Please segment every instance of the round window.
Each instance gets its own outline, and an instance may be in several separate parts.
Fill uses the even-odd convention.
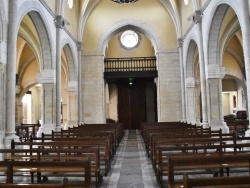
[[[184,4],[187,5],[188,5],[189,1],[188,0],[184,0]]]
[[[122,45],[126,48],[133,48],[137,46],[139,42],[139,37],[137,33],[131,30],[126,30],[128,31],[123,32],[120,38],[120,41]]]

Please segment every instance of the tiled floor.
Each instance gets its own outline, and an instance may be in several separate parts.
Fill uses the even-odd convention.
[[[103,177],[103,182],[101,188],[157,188],[158,186],[152,167],[150,160],[146,156],[145,150],[142,141],[142,139],[139,132],[135,130],[127,130],[124,137],[122,142],[112,163],[112,168],[107,177]]]

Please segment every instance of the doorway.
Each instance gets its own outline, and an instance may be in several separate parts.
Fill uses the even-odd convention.
[[[124,129],[140,129],[140,122],[156,122],[156,103],[155,86],[153,80],[146,79],[140,78],[127,78],[125,79],[119,80],[118,85],[118,121],[124,124]]]

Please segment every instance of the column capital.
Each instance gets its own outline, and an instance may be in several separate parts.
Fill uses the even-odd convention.
[[[55,21],[55,24],[56,28],[61,28],[61,29],[65,26],[65,22],[64,18],[60,15],[57,15],[54,21]]]
[[[83,43],[78,41],[76,44],[77,48],[78,51],[82,51],[83,44],[81,44]]]
[[[37,72],[37,77],[36,75],[38,83],[43,84],[47,83],[51,84],[56,83],[56,70],[54,69],[46,69],[42,70],[42,72],[38,73]]]
[[[77,92],[78,90],[78,83],[75,81],[70,81],[72,82],[68,82],[68,85],[67,83],[65,87],[68,92]]]
[[[220,79],[224,78],[224,77],[226,73],[226,69],[225,67],[221,67],[217,64],[209,64],[207,67],[207,79],[214,79],[212,78]]]
[[[182,38],[178,38],[177,40],[177,44],[179,48],[182,48],[183,46],[183,39]]]
[[[193,12],[192,20],[195,24],[200,23],[202,20],[202,15],[203,15],[201,11],[202,10],[195,10],[194,14]]]
[[[185,84],[186,88],[195,88],[196,86],[196,81],[194,77],[190,77],[185,79]]]

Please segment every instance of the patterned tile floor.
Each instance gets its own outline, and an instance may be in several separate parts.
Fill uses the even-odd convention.
[[[107,177],[103,177],[103,182],[101,188],[155,188],[159,187],[156,180],[152,167],[150,160],[146,157],[146,153],[144,148],[142,139],[139,132],[135,130],[127,130],[118,150],[115,158],[112,163],[112,168]]]

